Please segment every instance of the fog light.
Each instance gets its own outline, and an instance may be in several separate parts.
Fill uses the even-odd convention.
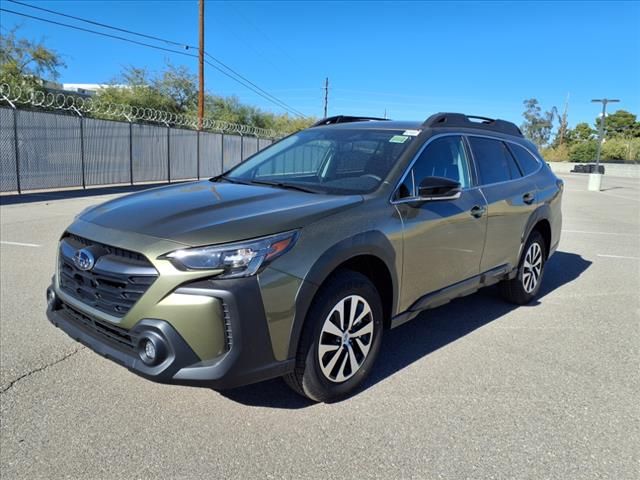
[[[144,348],[145,354],[149,360],[154,361],[156,357],[156,349],[154,344],[151,340],[147,340]]]

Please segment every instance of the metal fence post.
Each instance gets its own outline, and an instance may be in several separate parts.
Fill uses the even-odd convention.
[[[133,173],[133,140],[132,123],[130,120],[129,125],[129,167],[130,179],[130,183],[133,187],[134,182]]]
[[[221,173],[224,173],[224,132],[221,132]]]
[[[21,189],[20,172],[19,147],[17,119],[18,112],[15,107],[12,111],[13,111],[13,116],[14,138],[15,157],[16,163],[16,183],[18,194],[22,193]]]
[[[170,173],[171,165],[170,142],[170,128],[171,127],[167,126],[167,166],[168,170],[167,175],[168,179],[168,183],[171,183],[171,171]]]
[[[240,145],[240,162],[241,164],[244,160],[244,137],[241,132],[240,135],[241,140]]]
[[[86,189],[86,179],[85,166],[84,143],[84,133],[83,118],[84,117],[80,116],[80,135],[81,165],[82,181],[82,185],[83,189]]]
[[[197,150],[196,154],[197,166],[197,178],[199,181],[200,177],[200,130],[196,131],[197,136],[196,137],[196,146]]]

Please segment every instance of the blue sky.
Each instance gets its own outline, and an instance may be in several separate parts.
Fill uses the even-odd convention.
[[[269,92],[308,115],[321,116],[324,77],[330,77],[329,114],[384,115],[397,119],[422,119],[437,111],[455,111],[508,119],[520,123],[524,98],[536,97],[546,109],[554,105],[561,109],[569,93],[569,123],[592,122],[600,108],[589,100],[605,96],[623,100],[617,107],[640,114],[640,4],[632,2],[379,2],[206,2],[206,50]],[[45,39],[47,45],[63,54],[68,67],[61,71],[60,81],[70,83],[101,83],[113,79],[128,64],[159,71],[167,61],[186,65],[196,73],[196,60],[23,18],[2,12],[1,25],[4,30],[21,23],[21,34],[32,39]],[[197,0],[171,1],[47,1],[23,0],[47,8],[197,46]],[[224,95],[237,95],[241,100],[270,111],[281,110],[211,68],[206,69],[207,90]],[[82,24],[0,0],[1,7],[88,27]]]

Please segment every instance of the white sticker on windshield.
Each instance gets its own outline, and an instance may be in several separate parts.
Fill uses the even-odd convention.
[[[408,136],[396,135],[395,135],[389,139],[389,142],[392,143],[404,143],[407,139],[408,141]]]
[[[407,130],[403,132],[403,135],[408,136],[418,136],[421,132],[422,131],[418,129],[416,130]]]

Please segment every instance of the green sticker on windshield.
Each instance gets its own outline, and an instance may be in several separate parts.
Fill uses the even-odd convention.
[[[408,136],[400,135],[394,135],[394,136],[390,138],[389,142],[392,143],[403,143],[409,138]]]

